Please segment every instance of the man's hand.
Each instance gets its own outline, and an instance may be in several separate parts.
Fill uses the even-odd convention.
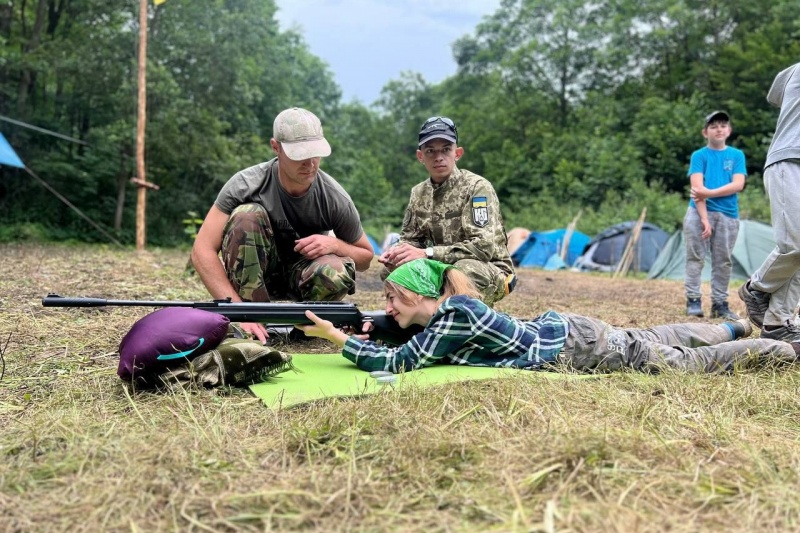
[[[259,323],[239,323],[240,328],[247,333],[251,335],[260,341],[262,345],[266,345],[266,340],[269,336],[263,324]]]
[[[379,262],[386,265],[391,269],[399,266],[413,260],[426,257],[425,251],[423,249],[415,247],[407,243],[402,243],[389,248],[378,259]]]
[[[294,251],[309,259],[315,259],[328,254],[336,254],[338,246],[338,240],[334,237],[323,235],[316,234],[295,240],[295,244]]]

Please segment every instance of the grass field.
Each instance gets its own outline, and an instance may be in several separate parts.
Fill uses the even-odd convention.
[[[141,253],[96,247],[4,245],[0,250],[0,346],[4,347],[5,370],[0,383],[0,532],[71,531],[625,531],[800,531],[800,409],[798,368],[768,368],[731,375],[642,374],[623,372],[588,380],[496,379],[353,398],[324,400],[281,411],[268,410],[245,389],[186,390],[167,394],[130,392],[116,376],[118,342],[136,320],[152,309],[43,309],[40,302],[45,294],[135,299],[209,299],[199,280],[182,275],[188,252],[156,249]],[[518,290],[496,307],[519,316],[534,316],[549,308],[596,316],[621,327],[640,327],[683,320],[683,283],[634,279],[612,280],[609,276],[525,270]],[[367,309],[383,306],[376,268],[359,278],[359,291],[348,299]],[[319,340],[283,346],[289,352],[335,352],[334,347]],[[744,308],[732,289],[731,308],[741,313]]]

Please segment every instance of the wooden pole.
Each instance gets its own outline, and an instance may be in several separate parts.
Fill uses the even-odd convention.
[[[612,278],[616,278],[627,275],[632,261],[635,254],[635,247],[638,242],[644,222],[646,217],[647,207],[645,206],[642,211],[640,216],[634,227],[625,249]]]
[[[137,180],[141,183],[146,183],[145,154],[146,92],[146,58],[147,36],[147,22],[148,0],[140,0],[139,26],[138,69],[138,110],[136,140],[136,156]],[[136,250],[144,250],[146,239],[146,186],[139,185],[138,189],[136,219]]]
[[[571,239],[576,227],[578,221],[582,213],[582,209],[580,209],[577,214],[569,224],[565,233],[564,242],[561,252],[561,259],[566,261],[568,253],[568,249]]]

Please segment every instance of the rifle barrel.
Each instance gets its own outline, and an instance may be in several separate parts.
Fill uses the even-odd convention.
[[[196,302],[184,301],[151,301],[129,300],[113,300],[97,298],[65,297],[51,293],[42,299],[42,305],[45,307],[91,307],[114,306],[140,306],[163,307],[167,306],[174,307],[193,307]]]
[[[396,345],[403,344],[423,328],[416,326],[403,330],[391,316],[382,311],[377,311],[362,313],[354,303],[340,302],[298,302],[294,303],[252,302],[232,302],[228,299],[202,302],[178,301],[113,300],[97,298],[65,297],[52,293],[41,300],[44,307],[94,307],[117,306],[156,307],[188,307],[224,315],[233,322],[257,322],[275,325],[308,325],[314,323],[304,315],[306,310],[310,310],[322,319],[332,322],[336,327],[351,326],[360,333],[363,322],[372,322],[374,327],[370,333],[370,338]]]

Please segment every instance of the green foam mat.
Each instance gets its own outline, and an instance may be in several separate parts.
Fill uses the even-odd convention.
[[[381,392],[387,388],[400,389],[405,386],[413,386],[424,387],[458,381],[489,379],[523,374],[527,376],[546,379],[573,379],[590,378],[595,376],[511,369],[449,365],[437,365],[396,375],[396,383],[382,384],[339,354],[292,354],[292,363],[300,372],[287,371],[258,384],[250,385],[250,390],[270,408],[280,409],[315,400],[332,397],[357,396]]]

